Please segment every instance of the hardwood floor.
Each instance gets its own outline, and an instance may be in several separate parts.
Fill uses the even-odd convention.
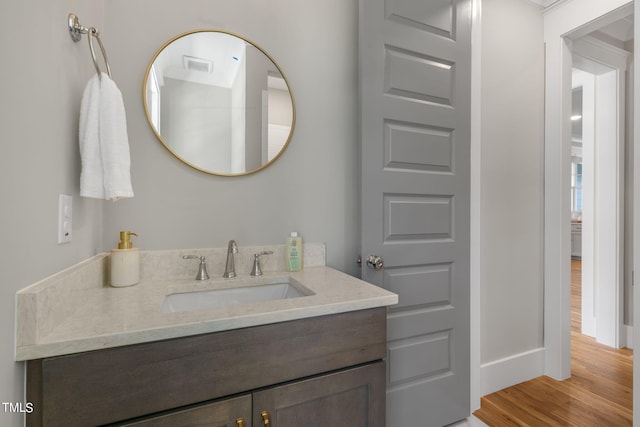
[[[528,426],[578,426],[582,427],[603,426],[632,426],[632,351],[628,349],[613,349],[597,343],[593,338],[580,334],[581,310],[581,264],[579,260],[572,260],[571,322],[572,326],[572,378],[560,382],[546,376],[540,377],[491,394],[481,398],[481,408],[473,414],[491,427]]]

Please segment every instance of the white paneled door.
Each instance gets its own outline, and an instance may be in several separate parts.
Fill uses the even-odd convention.
[[[360,83],[362,158],[362,278],[399,294],[399,304],[390,309],[388,319],[387,425],[391,427],[414,426],[443,426],[467,417],[470,410],[469,322],[470,154],[471,0],[360,0]]]

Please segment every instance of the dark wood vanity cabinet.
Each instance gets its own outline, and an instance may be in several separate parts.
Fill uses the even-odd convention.
[[[116,426],[302,427],[324,426],[341,427],[383,427],[385,423],[385,390],[386,308],[370,309],[253,327],[29,361],[27,367],[27,399],[34,404],[34,412],[27,415],[27,426],[87,426],[108,425]]]
[[[243,395],[241,396],[194,406],[152,416],[137,420],[114,424],[111,426],[126,427],[177,427],[181,426],[198,427],[251,427],[252,400],[251,395]]]
[[[194,406],[133,421],[111,425],[121,427],[177,427],[181,426],[198,427],[321,427],[365,427],[384,426],[385,413],[384,409],[385,377],[384,361],[261,390],[250,394]]]
[[[281,386],[254,393],[253,398],[253,427],[260,427],[322,427],[326,426],[339,427],[383,427],[385,423],[385,372],[384,361],[372,364]],[[265,416],[269,422],[265,425]]]

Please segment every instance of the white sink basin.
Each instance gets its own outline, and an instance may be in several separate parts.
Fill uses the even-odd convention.
[[[192,311],[258,302],[295,298],[313,295],[314,293],[297,282],[290,278],[281,278],[267,283],[262,283],[254,285],[248,285],[244,283],[238,287],[233,288],[176,293],[167,295],[164,299],[162,310],[165,313]]]

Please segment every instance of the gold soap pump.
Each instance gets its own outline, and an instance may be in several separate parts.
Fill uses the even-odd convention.
[[[139,282],[140,272],[140,256],[139,249],[134,247],[131,241],[131,236],[139,236],[135,233],[130,231],[121,231],[118,247],[111,250],[111,264],[110,268],[111,274],[111,286],[118,287],[123,287],[135,285]]]
[[[130,231],[121,231],[120,234],[120,240],[118,244],[118,249],[129,249],[133,248],[133,245],[130,239],[131,239],[131,235],[138,237],[139,236],[135,233]]]

